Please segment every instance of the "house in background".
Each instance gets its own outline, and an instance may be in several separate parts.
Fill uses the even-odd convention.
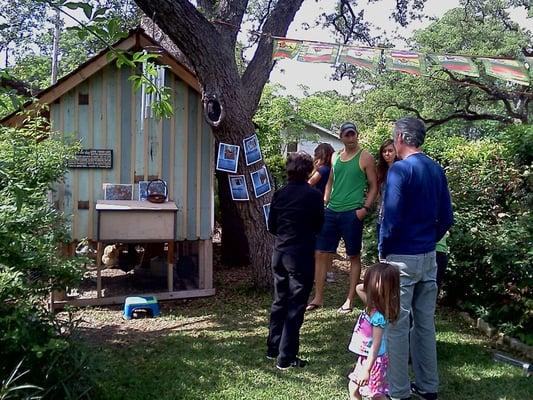
[[[86,238],[102,249],[102,245],[115,243],[133,243],[136,237],[139,243],[163,242],[159,264],[164,266],[162,276],[166,270],[166,279],[152,280],[149,286],[139,285],[139,278],[146,270],[134,277],[136,270],[121,276],[98,268],[97,287],[84,291],[97,294],[96,298],[75,298],[70,304],[81,305],[121,303],[126,296],[132,294],[156,294],[159,299],[205,296],[214,294],[212,278],[212,240],[214,224],[214,139],[210,127],[203,117],[200,88],[197,78],[189,68],[162,48],[141,29],[136,29],[112,47],[117,49],[131,51],[159,49],[162,79],[171,92],[172,117],[159,119],[152,116],[146,105],[146,93],[134,89],[129,77],[136,72],[126,67],[118,68],[106,49],[93,57],[37,95],[38,102],[49,106],[48,116],[52,129],[80,141],[83,151],[54,192],[53,200],[57,208],[71,217],[70,225],[73,242],[69,247],[72,256],[77,242]],[[139,182],[163,179],[167,185],[168,201],[160,206],[139,199]],[[128,186],[134,198],[105,204],[103,183]],[[101,233],[104,215],[113,215],[113,222],[106,225],[113,230],[114,242]],[[21,123],[21,117],[15,113],[0,121],[3,125],[16,126]],[[131,293],[113,293],[108,287],[121,280]],[[163,257],[165,250],[168,254],[168,265]],[[128,218],[134,221],[129,226],[125,222]],[[187,275],[187,284],[183,284],[183,275]],[[166,228],[164,236],[157,235]],[[175,264],[174,254],[179,258]]]
[[[306,122],[306,126],[299,141],[289,142],[286,148],[286,153],[288,152],[303,151],[313,156],[314,150],[319,143],[329,143],[336,151],[341,149],[344,147],[338,135],[327,129],[317,124],[310,122]]]

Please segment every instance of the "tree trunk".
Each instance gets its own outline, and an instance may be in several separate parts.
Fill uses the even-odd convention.
[[[220,223],[222,227],[221,240],[221,260],[224,265],[233,266],[243,266],[249,264],[249,251],[248,240],[245,234],[243,224],[236,206],[233,201],[230,193],[227,174],[217,170],[216,175],[218,186],[218,191],[220,215]]]
[[[226,249],[229,253],[232,249],[235,253],[227,256],[241,260],[243,256],[248,255],[251,271],[252,283],[258,287],[269,287],[272,283],[272,277],[270,264],[273,242],[273,237],[268,233],[263,212],[263,205],[270,202],[272,192],[266,194],[259,198],[255,197],[250,173],[258,170],[265,164],[261,161],[249,166],[244,162],[244,155],[240,153],[237,174],[244,175],[248,189],[249,201],[232,201],[229,186],[228,173],[217,171],[221,209],[228,212],[222,218],[229,218],[223,221],[222,230],[228,229],[227,235],[234,235],[226,245],[230,245]],[[228,131],[224,129],[216,129],[216,137],[223,143],[242,145],[242,139],[251,135],[254,131],[252,122],[250,117],[247,121],[231,124],[235,128]]]

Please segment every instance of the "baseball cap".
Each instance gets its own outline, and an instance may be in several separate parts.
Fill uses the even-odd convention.
[[[341,135],[346,132],[351,131],[352,131],[356,134],[358,133],[357,129],[354,123],[350,122],[346,122],[342,124],[340,128],[340,135]]]

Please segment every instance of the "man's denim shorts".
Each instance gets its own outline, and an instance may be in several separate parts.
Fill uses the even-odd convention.
[[[336,253],[341,236],[345,243],[347,256],[355,256],[360,254],[362,241],[363,222],[357,218],[355,210],[340,212],[336,212],[326,208],[324,222],[321,232],[318,234],[316,242],[316,250],[321,252]]]

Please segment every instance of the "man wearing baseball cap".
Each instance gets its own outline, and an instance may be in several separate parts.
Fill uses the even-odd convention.
[[[325,189],[324,200],[326,206],[324,225],[316,241],[315,296],[307,307],[308,312],[323,306],[324,283],[327,270],[331,267],[333,256],[336,252],[341,236],[344,240],[347,255],[350,259],[351,265],[349,290],[346,301],[338,310],[339,314],[352,312],[354,299],[356,294],[356,286],[359,281],[361,268],[360,253],[361,249],[363,226],[363,220],[369,212],[377,194],[377,177],[374,158],[359,146],[357,127],[351,122],[346,122],[340,126],[340,138],[344,145],[343,149],[332,156],[332,171]]]

